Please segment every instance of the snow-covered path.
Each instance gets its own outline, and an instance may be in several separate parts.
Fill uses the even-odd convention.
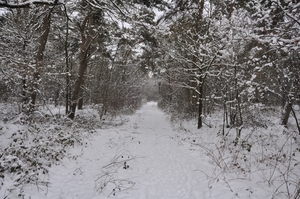
[[[71,149],[72,159],[64,159],[62,164],[51,168],[49,178],[51,184],[47,190],[43,186],[39,192],[36,192],[36,187],[28,188],[24,191],[31,194],[31,199],[49,198],[54,199],[98,199],[103,198],[146,199],[178,199],[223,198],[220,190],[212,195],[208,186],[208,181],[202,171],[210,167],[209,163],[202,160],[199,152],[194,152],[190,151],[189,147],[180,143],[176,138],[176,132],[172,129],[168,120],[164,113],[158,109],[156,103],[152,102],[145,105],[135,114],[130,117],[130,121],[123,125],[96,131],[99,133],[93,136],[84,147]]]
[[[136,114],[133,128],[134,130],[135,138],[141,144],[132,144],[126,147],[125,148],[132,152],[137,158],[132,164],[133,169],[138,177],[138,181],[136,187],[137,191],[134,192],[127,198],[199,198],[202,193],[201,187],[199,187],[200,175],[196,176],[201,172],[197,172],[200,162],[198,157],[192,156],[188,148],[184,148],[175,140],[175,133],[172,129],[166,117],[162,112],[158,110],[155,103],[149,103],[141,110]]]
[[[294,193],[298,195],[297,185],[299,178],[299,163],[298,148],[293,149],[291,144],[298,146],[294,137],[282,134],[282,126],[271,125],[269,129],[245,129],[244,133],[245,137],[241,144],[236,146],[234,134],[226,136],[226,139],[218,134],[219,128],[217,124],[212,128],[207,127],[199,130],[195,128],[194,121],[187,121],[171,126],[168,117],[158,108],[156,103],[149,102],[133,115],[120,118],[116,118],[112,121],[102,121],[102,129],[98,129],[87,132],[77,129],[81,134],[74,133],[74,138],[84,139],[68,149],[64,158],[56,165],[52,165],[49,169],[49,175],[41,175],[39,183],[15,187],[17,173],[8,173],[5,177],[0,190],[0,198],[11,199],[101,199],[109,198],[124,199],[229,199],[291,198]],[[87,109],[82,114],[84,119],[79,121],[90,121],[93,125],[97,121],[94,109]],[[5,139],[15,142],[7,131],[20,127],[11,123],[6,129]],[[26,142],[30,147],[33,138],[25,137],[30,141]],[[290,154],[291,159],[285,158],[286,154]],[[35,151],[41,148],[28,148]],[[37,174],[26,173],[31,177]],[[48,145],[53,148],[60,145]],[[83,125],[78,122],[74,125]],[[49,135],[45,130],[45,136]],[[273,134],[276,130],[279,134]],[[68,130],[66,125],[64,130]],[[290,141],[291,145],[286,145]]]

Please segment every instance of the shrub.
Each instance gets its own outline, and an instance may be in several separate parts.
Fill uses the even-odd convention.
[[[5,178],[10,176],[14,183],[13,184],[14,188],[21,190],[25,184],[48,185],[48,181],[45,181],[45,177],[48,173],[49,168],[54,164],[58,164],[61,159],[65,157],[67,147],[73,146],[77,143],[82,143],[82,139],[79,133],[79,131],[74,128],[64,128],[57,126],[50,128],[45,128],[36,124],[33,124],[26,126],[28,128],[13,133],[11,137],[11,141],[0,156],[0,169],[1,173],[0,177],[3,182]]]

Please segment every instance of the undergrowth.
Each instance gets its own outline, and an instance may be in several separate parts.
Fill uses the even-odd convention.
[[[226,133],[223,136],[221,126],[216,123],[222,124],[221,120],[215,122],[215,128],[204,127],[198,133],[192,133],[195,131],[189,127],[195,121],[188,121],[177,124],[173,123],[180,133],[175,137],[180,145],[185,143],[190,145],[192,151],[199,151],[214,167],[213,173],[208,173],[199,169],[203,173],[210,179],[208,186],[209,188],[215,183],[223,183],[233,192],[239,192],[232,187],[233,180],[243,180],[258,184],[261,190],[268,190],[270,199],[281,198],[300,199],[300,138],[298,133],[293,127],[286,128],[271,121],[277,121],[265,115],[272,114],[268,110],[257,118],[252,115],[248,115],[245,127],[243,129],[240,137],[238,138],[234,128],[229,128],[225,129]],[[249,188],[245,189],[250,195],[254,194],[258,194],[257,190],[249,184]]]
[[[299,199],[300,192],[299,188],[300,180],[300,146],[299,137],[296,132],[289,132],[285,130],[281,132],[273,133],[269,131],[261,131],[257,130],[244,131],[244,135],[240,138],[236,138],[235,136],[223,136],[219,135],[213,139],[200,139],[184,137],[180,142],[188,142],[194,150],[200,150],[208,159],[211,164],[215,166],[214,173],[210,174],[203,172],[211,179],[209,187],[214,183],[216,183],[222,180],[231,191],[235,191],[231,188],[229,180],[233,175],[237,179],[249,180],[250,181],[260,179],[258,182],[262,187],[269,187],[272,191],[270,198],[288,198]],[[251,189],[251,194],[256,191]]]
[[[28,184],[36,185],[38,189],[49,186],[48,177],[49,168],[53,165],[59,164],[62,159],[67,156],[67,152],[69,147],[83,144],[82,128],[78,128],[79,124],[57,125],[52,124],[49,121],[41,123],[41,121],[32,121],[24,120],[27,122],[18,127],[20,128],[13,133],[9,132],[4,132],[3,134],[10,134],[9,141],[3,149],[3,151],[0,155],[0,189],[5,189],[5,194],[4,198],[9,198],[11,194],[21,197],[25,197],[22,192],[24,186]]]
[[[121,170],[125,171],[131,169],[130,165],[130,161],[134,160],[134,157],[127,151],[123,151],[123,150],[119,152],[111,159],[110,163],[109,163],[101,168],[101,172],[97,177],[95,181],[96,183],[95,188],[98,193],[102,193],[105,191],[109,192],[108,193],[107,197],[114,196],[121,192],[123,192],[132,189],[135,184],[136,183],[127,178],[120,178],[119,176],[121,172]]]

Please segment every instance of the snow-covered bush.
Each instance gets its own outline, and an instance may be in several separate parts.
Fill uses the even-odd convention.
[[[84,110],[78,110],[73,125],[75,125],[78,127],[88,130],[92,131],[96,129],[97,128],[105,128],[108,126],[119,126],[124,124],[127,120],[127,119],[126,115],[118,114],[117,115],[109,113],[100,117],[99,111],[97,109],[99,108],[95,105],[91,106],[87,106]]]
[[[244,121],[247,125],[243,128],[241,136],[237,138],[235,129],[231,128],[225,128],[225,136],[223,136],[217,124],[214,128],[202,128],[201,132],[193,133],[195,131],[190,128],[195,122],[191,121],[178,124],[174,124],[180,133],[174,138],[179,144],[188,143],[193,151],[199,151],[199,153],[204,154],[207,159],[202,160],[214,165],[213,173],[199,169],[206,175],[209,180],[209,187],[215,186],[218,183],[222,183],[233,192],[239,193],[243,189],[237,190],[234,183],[240,180],[249,181],[248,187],[246,188],[249,194],[259,194],[263,193],[257,189],[268,190],[268,194],[272,198],[299,198],[300,194],[299,181],[300,183],[300,138],[296,129],[292,128],[288,129],[281,125],[269,115],[277,110],[265,110],[261,109],[255,116],[255,111],[249,111],[247,119],[254,117],[249,121]],[[252,122],[258,122],[262,125],[256,125]],[[262,188],[256,188],[257,185]]]
[[[247,179],[256,181],[263,186],[272,187],[273,193],[272,192],[273,198],[282,197],[293,198],[298,193],[299,189],[300,169],[299,171],[300,159],[300,145],[298,135],[294,132],[288,132],[277,126],[274,126],[266,130],[264,128],[259,130],[244,130],[244,135],[240,138],[236,138],[234,134],[226,137],[220,136],[213,142],[208,142],[196,143],[192,142],[192,144],[200,147],[209,158],[211,163],[215,165],[218,175],[214,179],[220,179],[222,175],[225,179],[229,178],[225,176],[236,176],[235,179]]]
[[[281,113],[280,111],[280,107],[273,106],[268,107],[263,105],[264,104],[254,104],[244,109],[243,116],[244,122],[243,126],[245,127],[254,128],[268,128],[268,126],[272,126],[273,125],[277,122],[279,117]]]
[[[48,169],[54,164],[58,164],[61,159],[65,157],[68,147],[82,143],[82,137],[77,129],[73,127],[67,127],[53,126],[48,128],[34,123],[28,125],[23,129],[13,133],[10,138],[11,141],[0,156],[0,167],[2,182],[6,178],[10,178],[13,182],[12,187],[5,188],[9,191],[15,189],[21,189],[26,184],[36,184],[37,186],[44,185],[48,185],[47,179]],[[0,189],[4,184],[0,184]]]

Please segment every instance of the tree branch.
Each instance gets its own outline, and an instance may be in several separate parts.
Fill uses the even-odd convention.
[[[57,1],[59,0],[50,1],[44,0],[46,1],[40,0],[35,0],[22,2],[18,2],[16,3],[8,1],[2,0],[0,0],[0,8],[13,8],[11,9],[20,8],[29,8],[33,5],[47,5],[51,6],[60,5],[64,3]]]
[[[284,11],[284,14],[294,21],[296,23],[299,25],[300,25],[300,21],[296,18],[290,14],[286,12],[286,11],[278,1],[277,4],[280,8],[282,11],[283,13]]]

